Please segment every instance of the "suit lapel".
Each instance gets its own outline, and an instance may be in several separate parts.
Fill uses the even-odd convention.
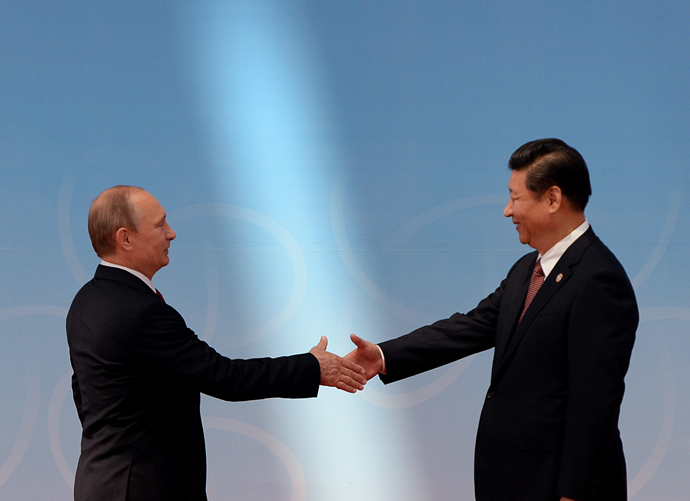
[[[502,307],[506,309],[500,313],[502,318],[507,319],[506,323],[500,322],[497,329],[497,340],[495,350],[495,360],[502,360],[505,356],[506,351],[515,329],[514,328],[521,312],[528,289],[530,280],[538,253],[536,251],[523,257],[526,263],[531,263],[531,265],[525,265],[520,268],[516,267],[514,271],[517,275],[516,285],[512,287],[506,287],[501,303]]]
[[[579,263],[586,248],[597,239],[591,227],[570,246],[556,264],[537,293],[520,323],[514,327],[521,312],[534,264],[530,267],[522,284],[516,288],[516,294],[505,299],[511,300],[506,313],[509,320],[510,330],[499,333],[498,336],[506,346],[499,351],[498,346],[496,352],[496,361],[491,379],[495,379],[513,354],[528,331],[531,324],[541,311],[553,297],[568,281]]]

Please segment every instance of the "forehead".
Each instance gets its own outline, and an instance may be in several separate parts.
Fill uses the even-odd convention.
[[[513,170],[510,177],[509,184],[509,192],[518,192],[529,191],[526,186],[527,169],[517,171]]]
[[[141,219],[147,218],[156,219],[165,218],[165,211],[156,198],[152,195],[145,191],[141,191],[133,194],[131,200],[139,212]]]

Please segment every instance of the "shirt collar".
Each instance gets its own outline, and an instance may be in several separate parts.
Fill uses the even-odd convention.
[[[116,264],[103,260],[101,260],[101,265],[124,270],[132,274],[142,280],[145,284],[151,288],[154,294],[157,290],[150,279],[140,272],[124,266]]]
[[[569,234],[550,249],[543,255],[539,254],[540,263],[545,276],[546,278],[562,256],[570,246],[574,242],[587,231],[590,226],[586,219],[583,223],[576,228]]]

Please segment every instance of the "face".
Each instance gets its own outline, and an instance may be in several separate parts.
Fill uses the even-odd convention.
[[[519,235],[520,242],[531,246],[543,254],[549,249],[551,213],[549,197],[547,193],[538,196],[526,187],[525,183],[527,174],[527,169],[519,171],[512,171],[509,183],[510,200],[504,210],[504,216],[512,218]]]
[[[151,279],[158,270],[169,263],[168,250],[171,242],[177,235],[166,222],[166,213],[155,197],[144,191],[132,195],[131,202],[138,210],[140,216],[136,231],[129,232],[129,240],[131,248],[128,258],[134,268]]]

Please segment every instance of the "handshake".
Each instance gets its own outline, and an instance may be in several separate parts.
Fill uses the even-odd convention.
[[[384,372],[384,363],[380,349],[374,344],[352,334],[351,339],[357,347],[343,358],[326,351],[328,341],[326,337],[322,336],[318,344],[309,351],[319,361],[321,378],[320,385],[335,387],[344,391],[352,393],[363,389],[366,382],[378,374]]]

